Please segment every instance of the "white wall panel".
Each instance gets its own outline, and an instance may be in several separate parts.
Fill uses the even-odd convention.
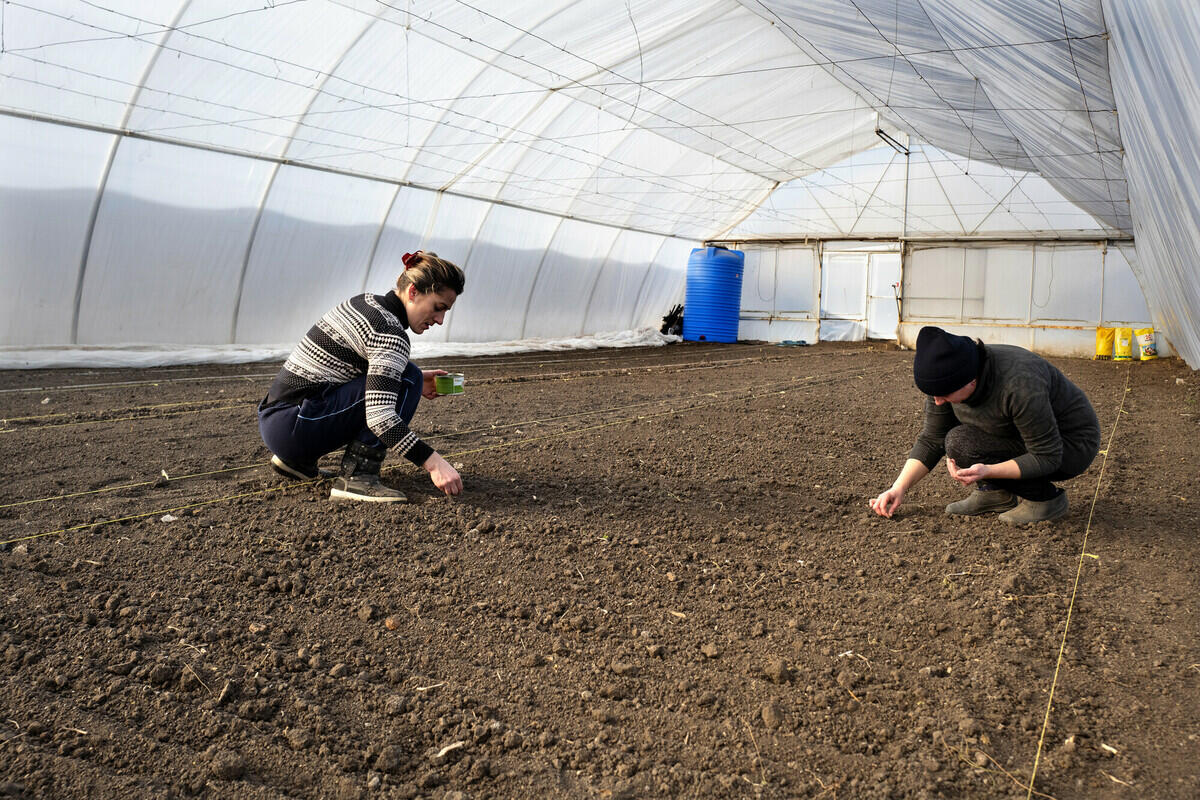
[[[742,279],[740,303],[740,317],[751,317],[768,316],[774,312],[778,248],[770,247],[748,247],[743,250],[745,258]]]
[[[1096,323],[1100,317],[1103,280],[1101,250],[1097,247],[1038,246],[1033,249],[1035,254],[1030,315],[1030,322]]]
[[[936,324],[995,343],[1014,344],[1048,354],[1088,357],[1093,353],[1094,329],[1098,325],[1151,326],[1145,300],[1126,259],[1116,248],[1103,249],[1092,244],[1053,244],[914,248],[904,272],[904,321],[901,325],[901,342],[911,345],[921,325]],[[966,297],[956,295],[958,286],[965,286]],[[1169,347],[1162,345],[1160,353],[1169,353]]]
[[[902,297],[903,320],[914,320],[957,319],[961,318],[963,280],[966,254],[963,248],[947,248],[913,249],[905,266]]]
[[[1100,321],[1103,325],[1129,324],[1140,323],[1144,328],[1152,318],[1143,293],[1124,253],[1118,248],[1110,247],[1104,257],[1104,269],[1103,308]]]
[[[961,318],[967,320],[987,320],[1003,322],[1025,322],[1028,318],[1033,252],[1029,245],[1010,247],[988,247],[949,249],[947,253],[960,253],[965,272],[961,281],[962,293]]]
[[[162,344],[212,344],[229,342],[243,260],[262,193],[271,172],[270,165],[258,161],[189,148],[125,138],[118,149],[99,210],[86,267],[79,321],[79,344],[143,343]]]
[[[283,343],[297,341],[327,309],[360,291],[371,251],[394,190],[392,185],[303,169],[282,167],[272,186],[250,251],[236,326],[236,343]]]
[[[70,344],[75,293],[88,227],[107,155],[114,142],[113,136],[0,116],[0,243],[0,286],[0,346]]]
[[[782,245],[748,244],[741,247],[746,256],[739,321],[739,338],[745,340],[779,341],[792,340],[817,341],[819,315],[817,309],[820,286],[820,272],[817,267],[817,250],[815,245],[789,244]]]

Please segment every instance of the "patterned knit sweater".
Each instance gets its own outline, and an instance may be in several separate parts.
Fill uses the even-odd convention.
[[[406,331],[408,323],[403,303],[393,291],[385,295],[364,294],[353,297],[330,310],[313,326],[289,356],[271,387],[265,404],[286,403],[300,405],[306,398],[319,395],[331,385],[341,385],[365,374],[365,414],[367,426],[385,445],[419,466],[435,451],[411,432],[397,410],[399,395],[403,388],[401,378],[409,362],[410,344]]]

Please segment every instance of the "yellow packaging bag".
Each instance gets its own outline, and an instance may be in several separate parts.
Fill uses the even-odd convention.
[[[1131,328],[1116,328],[1115,335],[1114,361],[1128,361],[1132,360],[1132,348],[1133,332]]]
[[[1115,329],[1106,327],[1097,327],[1096,332],[1096,350],[1094,360],[1110,360],[1112,357],[1114,346]]]
[[[1134,330],[1137,343],[1140,360],[1151,360],[1157,358],[1157,351],[1153,327]]]

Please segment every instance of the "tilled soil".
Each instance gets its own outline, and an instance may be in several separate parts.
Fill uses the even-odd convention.
[[[1073,508],[1066,520],[1015,530],[993,518],[947,518],[941,508],[964,493],[940,469],[916,488],[892,521],[873,516],[866,501],[891,483],[920,427],[920,398],[911,381],[911,354],[884,344],[824,344],[813,347],[677,345],[659,349],[447,359],[438,365],[467,373],[466,395],[423,402],[413,426],[461,469],[467,492],[455,501],[439,496],[425,474],[400,460],[385,475],[413,501],[401,507],[329,502],[327,483],[287,483],[268,470],[253,411],[279,365],[2,373],[4,478],[0,501],[0,797],[446,798],[524,797],[1017,798],[1054,798],[1200,797],[1200,654],[1197,643],[1200,378],[1177,359],[1128,364],[1055,359],[1092,399],[1102,423],[1105,451],[1086,474],[1066,484]]]

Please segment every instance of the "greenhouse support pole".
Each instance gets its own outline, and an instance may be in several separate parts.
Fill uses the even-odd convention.
[[[1100,304],[1098,316],[1098,325],[1103,326],[1105,321],[1104,314],[1105,289],[1106,269],[1106,261],[1108,249],[1108,245],[1105,241],[1101,246],[1100,287]]]
[[[911,153],[906,136],[904,190],[903,211],[901,237],[902,242],[906,238],[909,195],[909,180]]]

